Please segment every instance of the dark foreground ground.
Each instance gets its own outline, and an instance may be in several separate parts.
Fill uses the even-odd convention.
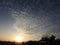
[[[51,37],[42,37],[41,40],[37,41],[30,41],[19,43],[6,41],[0,41],[0,45],[60,45],[60,39],[55,39],[55,36],[52,35]]]

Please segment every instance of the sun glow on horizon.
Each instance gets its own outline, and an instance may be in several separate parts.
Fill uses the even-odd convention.
[[[15,42],[22,42],[23,40],[23,38],[19,36],[16,36],[15,38]]]

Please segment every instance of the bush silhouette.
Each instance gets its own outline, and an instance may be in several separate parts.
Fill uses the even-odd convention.
[[[60,39],[54,39],[57,38],[53,35],[50,37],[42,37],[41,40],[35,41],[30,41],[24,42],[17,44],[14,42],[12,42],[0,41],[0,45],[60,45]]]

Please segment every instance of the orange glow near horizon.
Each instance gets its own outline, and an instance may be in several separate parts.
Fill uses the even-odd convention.
[[[15,38],[15,42],[22,42],[23,41],[23,37],[17,36]]]

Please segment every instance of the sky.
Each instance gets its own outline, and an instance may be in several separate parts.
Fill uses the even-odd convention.
[[[33,40],[39,40],[42,38],[40,37],[47,36],[52,35],[52,34],[56,36],[58,37],[56,38],[60,38],[60,0],[0,0],[0,40],[10,41],[14,41],[14,37],[16,36],[20,36],[20,37],[24,38],[24,41]]]

